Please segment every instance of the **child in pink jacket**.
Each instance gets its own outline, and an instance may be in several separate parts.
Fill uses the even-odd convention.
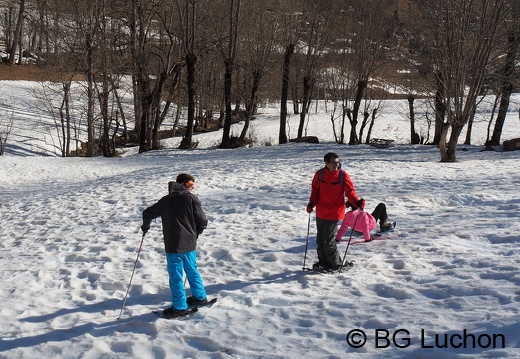
[[[371,214],[365,212],[362,208],[358,209],[353,206],[351,211],[346,212],[341,226],[336,235],[336,241],[340,241],[342,236],[345,234],[348,228],[352,228],[354,230],[363,234],[365,241],[370,241],[374,239],[369,234],[376,226],[377,220],[380,220],[380,230],[382,231],[390,228],[392,225],[387,222],[388,216],[386,210],[386,205],[383,203],[379,203]],[[351,206],[348,202],[347,207]]]

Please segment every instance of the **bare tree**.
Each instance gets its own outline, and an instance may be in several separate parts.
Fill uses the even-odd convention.
[[[357,23],[354,29],[356,35],[352,37],[353,61],[352,63],[355,76],[355,91],[352,108],[349,117],[351,128],[349,144],[355,144],[362,140],[357,138],[356,129],[362,98],[363,100],[371,76],[378,67],[381,66],[386,54],[384,48],[386,31],[390,25],[392,18],[386,14],[385,10],[387,5],[385,1],[377,0],[368,2],[361,0],[354,7],[356,15]]]
[[[289,85],[290,73],[290,67],[292,56],[294,55],[295,45],[294,43],[290,43],[285,46],[284,51],[284,55],[282,75],[281,107],[280,114],[279,141],[279,143],[283,144],[288,142],[288,137],[286,132],[287,122],[287,113],[288,115],[287,106]]]
[[[327,40],[330,39],[329,32],[331,23],[328,15],[331,8],[329,3],[321,0],[312,0],[305,3],[309,6],[304,8],[305,10],[303,21],[307,24],[302,30],[302,40],[305,44],[305,52],[302,71],[302,109],[300,115],[300,119],[297,136],[299,138],[303,137],[303,132],[306,118],[308,114],[314,88],[322,65],[321,60],[323,53],[327,44]]]
[[[410,138],[411,144],[418,144],[421,142],[420,137],[415,130],[415,111],[414,106],[415,96],[411,94],[409,94],[407,98],[409,107],[410,132]]]
[[[212,43],[224,64],[223,70],[216,71],[217,75],[223,74],[221,80],[223,84],[222,88],[221,105],[220,127],[223,127],[222,141],[219,147],[226,148],[237,147],[237,141],[232,141],[231,134],[231,127],[233,116],[233,111],[232,107],[233,97],[238,98],[236,93],[233,92],[233,76],[239,76],[234,72],[237,68],[238,54],[242,16],[242,0],[228,0],[220,2],[208,2],[204,8],[205,17],[211,24],[210,28],[212,33],[206,35]],[[205,78],[206,86],[213,86],[215,73],[210,75],[205,70]],[[204,58],[210,61],[214,58],[212,53],[208,50]],[[207,66],[215,67],[211,63]]]
[[[335,78],[336,88],[330,92],[336,101],[341,101],[343,113],[340,117],[343,123],[347,117],[350,125],[349,144],[358,144],[363,140],[358,137],[357,127],[362,104],[370,84],[370,79],[378,68],[384,63],[387,51],[385,47],[388,37],[389,29],[392,25],[394,12],[389,10],[388,1],[376,0],[369,1],[355,0],[347,5],[340,2],[336,11],[329,21],[335,21],[334,32],[334,38],[340,39],[333,46],[334,51],[333,61],[336,71],[329,74]],[[337,138],[340,143],[344,142],[345,135],[343,134],[344,124],[340,126],[341,131]],[[366,109],[362,112],[370,113],[372,109]]]
[[[186,0],[182,3],[176,1],[178,12],[180,25],[180,37],[182,44],[182,50],[185,59],[187,75],[186,77],[187,83],[187,121],[185,133],[181,142],[179,148],[184,149],[192,148],[194,146],[192,138],[195,125],[197,93],[196,90],[196,67],[198,60],[197,51],[199,50],[197,46],[198,42],[198,33],[200,29],[200,7],[204,7],[205,2],[194,0]]]
[[[81,118],[74,115],[72,89],[73,79],[77,72],[73,71],[60,82],[48,83],[42,83],[42,87],[40,91],[35,90],[32,94],[46,110],[47,114],[53,119],[57,138],[58,146],[62,157],[68,157],[72,155],[71,142],[76,139],[76,147],[79,147],[79,128],[81,124]],[[75,154],[79,154],[78,150]]]
[[[128,60],[127,56],[118,54],[118,49],[123,37],[122,24],[120,21],[109,21],[113,15],[107,3],[104,1],[100,3],[99,36],[100,40],[96,50],[96,58],[95,85],[102,123],[102,128],[99,143],[103,156],[108,157],[116,156],[115,139],[121,124],[118,119],[121,118],[123,127],[122,137],[127,136],[126,115],[118,91],[121,76]]]
[[[230,132],[232,121],[232,80],[238,48],[240,19],[241,13],[241,0],[226,0],[225,9],[223,12],[217,12],[213,19],[216,35],[217,46],[224,61],[225,72],[224,79],[224,98],[225,114],[222,141],[219,147],[224,148],[234,147],[236,145],[231,143]],[[226,14],[224,17],[222,14]]]
[[[250,124],[253,114],[256,110],[258,93],[273,49],[275,37],[278,29],[277,22],[278,13],[277,9],[271,8],[267,9],[268,2],[263,0],[251,3],[247,10],[248,26],[245,32],[243,40],[245,49],[244,53],[248,55],[249,74],[250,78],[247,80],[250,84],[249,89],[249,96],[246,105],[246,112],[244,124],[239,140],[240,145],[245,143],[245,138],[248,133]]]
[[[159,148],[159,129],[170,108],[171,98],[162,107],[162,98],[168,88],[168,95],[172,97],[178,80],[180,62],[178,60],[180,53],[176,28],[176,16],[171,3],[165,2],[145,2],[138,0],[133,0],[131,5],[130,28],[130,43],[133,62],[134,91],[136,111],[136,121],[139,125],[138,129],[139,135],[139,153]]]
[[[281,98],[280,110],[279,143],[282,144],[288,142],[288,137],[286,132],[287,124],[287,117],[288,113],[287,106],[289,90],[291,65],[297,46],[300,37],[301,23],[298,14],[294,12],[294,9],[299,7],[298,2],[288,0],[281,3],[280,16],[281,31],[279,43],[280,42],[284,50],[283,54],[282,75]]]
[[[148,10],[140,0],[132,0],[131,7],[131,12],[129,24],[130,30],[130,45],[132,56],[134,87],[134,93],[136,112],[136,128],[138,125],[139,141],[139,153],[145,152],[151,149],[150,117],[151,118],[150,108],[152,101],[151,82],[148,70],[148,65],[146,48],[149,19],[147,18]]]
[[[85,85],[86,97],[87,142],[86,156],[91,157],[96,154],[96,127],[95,123],[97,115],[96,108],[95,73],[97,69],[98,48],[101,41],[100,36],[100,21],[103,9],[102,4],[102,0],[82,0],[72,3],[64,3],[60,11],[66,13],[69,20],[66,24],[60,25],[60,36],[70,52],[68,58],[71,67],[85,73],[86,81]]]
[[[8,3],[9,11],[3,18],[3,31],[11,51],[22,42],[45,56],[49,63],[63,70],[63,83],[73,74],[79,74],[88,97],[85,115],[87,119],[88,155],[96,154],[96,141],[100,140],[104,156],[115,153],[113,140],[119,125],[119,118],[126,119],[119,95],[120,77],[130,73],[133,77],[135,132],[139,137],[140,152],[159,148],[161,125],[176,101],[177,108],[176,124],[186,108],[186,127],[180,148],[193,147],[193,135],[202,117],[202,128],[215,111],[222,110],[223,133],[221,147],[234,147],[230,131],[233,115],[245,103],[245,122],[238,142],[244,142],[259,98],[265,93],[281,99],[279,143],[287,142],[288,95],[293,91],[295,113],[301,114],[297,137],[303,136],[311,101],[322,96],[317,90],[327,89],[326,95],[334,100],[333,126],[337,142],[354,144],[362,142],[380,111],[372,97],[373,81],[390,53],[394,55],[396,50],[387,46],[391,29],[395,24],[395,0],[287,0],[283,2],[230,0],[217,2],[205,0],[126,1],[118,0],[18,0]],[[514,65],[518,57],[518,5],[510,0],[412,0],[407,3],[420,24],[413,32],[432,65],[429,72],[431,89],[435,90],[436,132],[434,142],[439,144],[442,161],[455,161],[456,144],[463,127],[469,127],[482,94],[484,80],[492,70],[500,68],[501,104],[492,140],[498,142],[515,77]],[[67,107],[74,108],[73,103],[67,104],[71,83],[60,89],[64,125],[75,113],[67,113]],[[275,59],[282,72],[273,79],[269,78],[269,61]],[[410,117],[413,117],[413,101],[410,101]],[[69,153],[72,148],[65,146],[63,150]],[[256,16],[250,16],[250,10],[255,10]],[[269,86],[260,86],[270,79]],[[412,123],[412,143],[415,130]],[[275,43],[277,51],[271,52]]]
[[[499,145],[503,127],[510,101],[511,93],[512,95],[514,89],[515,65],[517,61],[520,41],[520,2],[512,2],[511,7],[511,14],[506,24],[507,39],[505,63],[504,63],[500,78],[502,83],[501,84],[499,93],[500,97],[500,101],[499,108],[491,140],[486,144],[492,146]]]
[[[360,127],[359,133],[359,137],[360,141],[363,141],[364,131],[368,125],[367,133],[365,137],[364,143],[369,144],[371,139],[371,135],[373,127],[378,116],[384,108],[383,103],[385,99],[377,99],[379,100],[371,99],[365,99],[364,103],[363,120]]]
[[[15,28],[13,34],[13,40],[11,44],[9,60],[10,65],[15,63],[16,54],[17,48],[20,53],[19,59],[19,63],[21,64],[22,58],[21,54],[22,52],[22,47],[21,43],[22,35],[22,28],[24,19],[25,5],[25,0],[20,0],[19,3],[18,16],[17,16]]]
[[[332,62],[334,69],[328,69],[324,78],[329,87],[327,91],[329,95],[334,103],[333,112],[331,119],[333,126],[334,135],[337,143],[341,144],[345,143],[345,128],[348,121],[347,114],[350,114],[349,104],[352,98],[355,89],[354,76],[352,69],[352,58],[349,54],[351,48],[344,42],[349,38],[350,32],[346,31],[340,38],[345,39],[344,41],[340,41],[340,46],[344,47],[344,51],[338,50]],[[339,118],[339,125],[335,125]],[[335,114],[339,109],[339,115]]]
[[[508,13],[507,0],[490,1],[486,0],[438,0],[434,1],[418,0],[417,2],[422,16],[422,26],[429,45],[437,75],[439,89],[437,93],[442,104],[446,111],[446,119],[443,125],[439,145],[442,162],[456,162],[456,150],[459,137],[463,128],[474,114],[482,88],[483,81],[487,73],[487,69],[497,42],[498,31]],[[450,132],[448,141],[448,130]]]

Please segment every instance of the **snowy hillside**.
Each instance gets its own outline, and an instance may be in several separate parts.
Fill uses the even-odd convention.
[[[519,267],[520,223],[520,152],[480,152],[488,124],[479,121],[474,136],[475,146],[459,146],[458,163],[440,164],[438,148],[407,145],[408,133],[405,102],[389,102],[372,136],[393,139],[396,144],[384,150],[365,145],[351,146],[333,144],[329,113],[312,114],[306,134],[319,136],[321,143],[276,145],[278,114],[276,108],[266,108],[253,123],[257,146],[232,150],[217,150],[221,132],[198,135],[199,148],[188,151],[176,150],[179,139],[164,141],[164,149],[139,155],[136,149],[128,149],[121,158],[58,158],[36,104],[20,91],[28,83],[9,84],[10,91],[0,82],[3,105],[12,93],[16,99],[16,120],[5,156],[0,157],[0,214],[3,222],[0,246],[0,358],[351,358],[520,358],[520,271]],[[118,318],[142,237],[140,230],[142,211],[167,193],[167,183],[181,172],[190,172],[197,178],[195,190],[211,223],[198,240],[198,263],[209,297],[219,297],[213,308],[203,308],[186,322],[157,319],[150,311],[171,306],[160,221],[154,222],[144,242],[123,314]],[[332,275],[302,271],[308,229],[307,267],[316,261],[315,216],[305,213],[312,176],[323,164],[323,154],[335,150],[370,211],[381,201],[387,204],[391,220],[397,221],[397,230],[369,244],[353,237],[346,257],[356,264],[352,270]],[[503,139],[520,137],[519,109],[512,105]],[[291,118],[291,134],[296,132],[296,118]],[[348,243],[338,243],[342,256]]]

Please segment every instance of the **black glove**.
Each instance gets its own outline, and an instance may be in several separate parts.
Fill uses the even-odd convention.
[[[143,224],[141,227],[141,229],[143,233],[143,235],[147,233],[150,228],[150,225],[148,224]]]
[[[364,209],[365,205],[365,200],[361,198],[362,199],[359,199],[356,203],[357,208],[359,208]]]
[[[311,214],[309,213],[313,212],[314,205],[310,202],[307,205],[306,209],[307,213]]]

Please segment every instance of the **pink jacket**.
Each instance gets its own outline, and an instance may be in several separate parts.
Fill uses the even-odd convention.
[[[348,228],[353,228],[355,231],[362,232],[365,240],[370,240],[370,231],[374,229],[376,225],[376,221],[374,217],[369,213],[363,210],[355,210],[353,211],[347,211],[344,218],[341,226],[338,231],[336,235],[336,240],[340,240],[341,238],[346,232]],[[353,227],[355,222],[355,228]]]

